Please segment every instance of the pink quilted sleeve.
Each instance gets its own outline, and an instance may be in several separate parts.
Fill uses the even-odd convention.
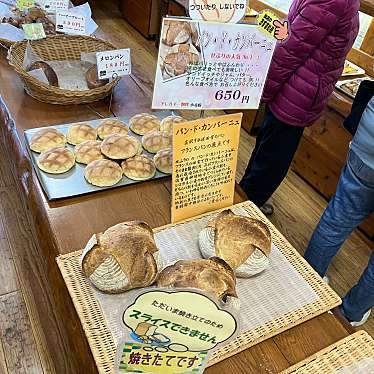
[[[306,60],[323,39],[333,30],[346,7],[346,0],[306,0],[297,13],[293,21],[290,26],[290,34],[287,40],[279,44],[276,48],[269,71],[262,98],[262,102],[270,102],[277,93],[292,75]]]

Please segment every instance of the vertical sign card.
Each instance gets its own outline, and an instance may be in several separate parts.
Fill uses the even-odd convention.
[[[96,53],[98,76],[99,79],[108,79],[112,78],[131,74],[131,60],[130,49],[119,49],[115,50],[100,52]]]
[[[82,35],[86,34],[86,17],[80,14],[68,11],[58,10],[56,13],[56,31],[62,32],[68,34]]]
[[[170,18],[163,20],[163,24],[157,64],[152,107],[157,109],[258,109],[265,81],[277,40],[263,32],[255,25],[226,23],[226,24]]]
[[[204,118],[185,123],[174,124],[173,131],[173,163],[172,186],[172,209],[171,214],[173,223],[207,212],[233,205],[235,184],[235,179],[242,113],[209,118]]]

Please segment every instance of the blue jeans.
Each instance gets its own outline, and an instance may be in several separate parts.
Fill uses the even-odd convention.
[[[348,160],[341,174],[336,193],[330,201],[316,229],[313,234],[304,256],[311,266],[323,277],[326,273],[328,266],[346,239],[356,227],[374,211],[374,170],[370,168],[351,150],[348,155]],[[370,257],[369,262],[358,283],[348,293],[343,299],[341,310],[349,321],[360,321],[365,313],[374,305],[374,250]]]

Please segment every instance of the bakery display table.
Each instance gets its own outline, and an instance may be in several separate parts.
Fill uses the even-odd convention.
[[[24,92],[22,83],[3,57],[0,60],[0,93],[1,101],[0,138],[8,151],[9,157],[5,162],[12,170],[22,191],[28,202],[39,246],[37,253],[27,254],[29,267],[38,268],[39,277],[32,277],[33,272],[28,268],[18,270],[28,274],[32,295],[38,308],[39,317],[57,373],[96,373],[97,369],[81,325],[55,261],[57,256],[75,251],[82,248],[93,233],[100,232],[106,228],[122,221],[138,219],[143,220],[153,227],[159,227],[170,222],[171,178],[152,181],[78,197],[49,202],[44,194],[33,169],[24,142],[24,130],[48,125],[81,121],[103,117],[109,117],[113,114],[108,111],[108,100],[88,105],[72,106],[55,106],[37,102]],[[275,373],[283,370],[337,341],[349,335],[350,330],[331,313],[326,313],[263,342],[206,370],[207,373]],[[138,86],[133,78],[126,76],[114,90],[112,110],[116,116],[128,116],[150,110],[151,97]],[[238,188],[235,197],[235,203],[246,200]]]

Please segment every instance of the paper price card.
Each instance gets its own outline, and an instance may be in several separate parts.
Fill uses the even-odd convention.
[[[130,49],[120,49],[118,50],[114,50],[96,53],[98,76],[99,79],[107,79],[131,74],[131,58]]]
[[[164,19],[163,23],[155,81],[152,108],[160,109],[258,109],[264,85],[276,43],[276,39],[264,33],[255,25],[226,23],[227,24],[171,18]]]
[[[16,7],[21,10],[27,9],[33,7],[34,5],[34,0],[17,0],[16,3]]]
[[[187,373],[196,374],[202,373],[207,362],[208,356],[208,352],[195,352],[185,351],[181,352],[173,351],[165,347],[160,347],[144,344],[125,342],[119,345],[118,349],[121,354],[119,363],[117,369],[117,373],[154,373],[171,374],[178,373],[189,374]]]
[[[247,5],[247,0],[189,0],[189,12],[190,18],[195,20],[214,21],[224,23],[237,23],[245,16]]]
[[[32,23],[30,24],[23,24],[22,27],[25,33],[25,38],[29,40],[36,40],[45,38],[46,36],[43,25],[40,23]]]
[[[211,211],[230,206],[233,204],[234,199],[235,179],[242,113],[209,118],[205,118],[185,123],[175,124],[173,128],[173,163],[172,186],[172,200],[171,215],[173,223]]]
[[[69,7],[69,0],[43,0],[43,8],[48,11],[65,10],[67,10]]]
[[[68,34],[84,35],[86,32],[86,17],[80,14],[75,13],[67,11],[59,10],[56,13],[56,31],[62,32]]]

